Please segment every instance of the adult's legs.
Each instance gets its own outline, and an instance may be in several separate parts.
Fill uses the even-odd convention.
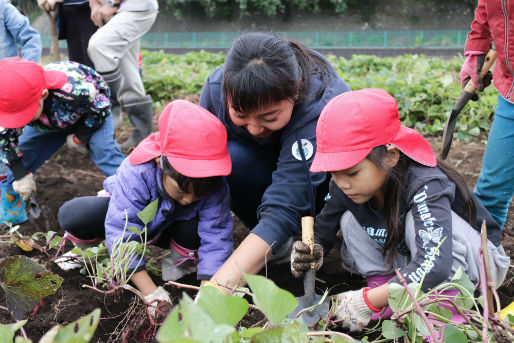
[[[478,198],[502,228],[505,223],[509,206],[514,193],[514,104],[509,102],[499,95],[495,116],[491,129],[483,159],[481,172],[476,186],[474,192]]]
[[[64,22],[63,29],[64,29],[68,48],[68,59],[88,66],[94,69],[94,65],[88,55],[87,50],[89,40],[92,35],[96,32],[97,28],[90,19],[91,13],[88,2],[82,4],[64,4],[59,8],[62,10],[61,17]]]
[[[89,142],[89,152],[92,160],[106,176],[110,176],[114,174],[123,160],[124,156],[119,149],[117,143],[114,139],[114,129],[112,116],[108,116],[103,125],[98,129],[95,132],[92,136]]]

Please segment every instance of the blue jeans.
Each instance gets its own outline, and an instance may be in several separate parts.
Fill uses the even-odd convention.
[[[488,139],[487,145],[483,159],[481,172],[476,186],[474,192],[482,203],[502,228],[505,223],[509,205],[514,194],[514,104],[509,102],[499,95],[495,116]]]
[[[23,155],[22,162],[27,171],[34,172],[62,146],[66,143],[67,135],[73,133],[74,128],[68,128],[52,132],[42,132],[30,126],[26,126],[22,134],[19,138],[19,145]],[[117,143],[114,139],[114,130],[112,117],[110,114],[103,125],[94,132],[88,144],[89,153],[93,161],[107,177],[114,174],[125,157],[119,150]],[[14,180],[13,173],[9,170],[7,178],[5,182],[10,185]]]
[[[257,225],[257,209],[261,202],[264,193],[266,189],[272,182],[272,173],[276,168],[276,159],[263,149],[257,146],[253,146],[229,139],[228,144],[228,148],[232,163],[232,173],[226,178],[229,184],[231,196],[231,208],[237,216],[248,228],[252,228]]]

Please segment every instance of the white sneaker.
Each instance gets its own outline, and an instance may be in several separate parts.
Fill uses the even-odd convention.
[[[84,266],[84,261],[82,256],[74,253],[71,251],[68,252],[55,259],[54,261],[62,270],[66,271],[75,269],[80,268]]]
[[[197,268],[194,264],[192,260],[186,260],[184,263],[180,260],[185,258],[173,249],[170,249],[170,254],[162,260],[162,279],[165,281],[175,281],[186,275],[188,275],[197,271]],[[180,265],[176,265],[180,263]]]

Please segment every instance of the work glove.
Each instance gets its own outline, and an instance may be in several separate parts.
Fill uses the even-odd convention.
[[[478,51],[470,51],[465,53],[466,59],[462,68],[460,72],[461,84],[462,88],[464,88],[468,81],[471,79],[473,83],[476,90],[481,92],[487,87],[491,84],[492,78],[492,74],[489,70],[483,78],[480,77],[480,72],[484,63],[486,54]],[[470,100],[477,101],[479,97],[476,92]]]
[[[56,7],[56,3],[61,2],[63,2],[63,0],[38,0],[38,5],[41,10],[49,12],[52,11],[54,11]]]
[[[21,196],[21,197],[24,201],[28,201],[29,198],[31,194],[36,192],[36,184],[33,177],[33,174],[29,172],[29,173],[19,180],[14,181],[13,184],[13,190]]]
[[[81,141],[77,138],[75,134],[69,134],[67,137],[67,146],[72,149],[83,154],[87,154],[88,150],[86,143]]]
[[[323,249],[321,245],[317,244],[314,245],[313,254],[312,254],[309,246],[301,241],[294,241],[293,248],[291,254],[291,272],[294,277],[298,278],[304,275],[305,272],[311,269],[311,263],[314,262],[314,269],[319,270],[323,263]]]
[[[363,328],[369,324],[373,313],[382,311],[379,309],[372,310],[368,305],[365,299],[366,297],[366,293],[369,288],[367,287],[362,289],[354,291],[349,291],[332,296],[332,302],[336,308],[334,313],[336,320],[341,322],[342,327],[354,332],[362,331]]]
[[[147,303],[149,312],[154,319],[156,316],[156,309],[160,307],[159,305],[163,302],[165,302],[169,304],[171,304],[170,294],[162,287],[160,285],[155,291],[145,296],[145,302]]]

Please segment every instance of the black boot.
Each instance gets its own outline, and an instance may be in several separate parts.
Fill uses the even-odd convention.
[[[127,101],[123,101],[123,107],[133,127],[132,135],[127,141],[119,145],[120,150],[127,150],[136,146],[140,141],[149,136],[152,131],[153,118],[152,103],[152,99],[150,95],[147,95],[142,98],[131,99]]]
[[[121,81],[121,73],[119,69],[116,69],[113,71],[105,73],[101,73],[101,75],[109,86],[111,91],[111,95],[110,98],[112,106],[111,110],[114,124],[114,129],[120,128],[123,123],[121,115],[121,106],[118,100],[118,95],[120,87]]]

